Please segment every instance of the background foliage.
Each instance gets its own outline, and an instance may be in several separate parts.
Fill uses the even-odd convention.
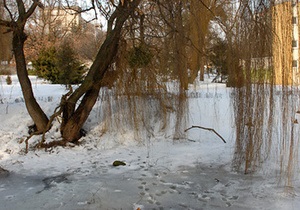
[[[45,79],[50,81],[54,84],[79,84],[83,80],[83,76],[85,71],[85,67],[76,57],[74,51],[68,42],[63,42],[61,46],[57,49],[53,46],[42,50],[37,59],[33,61],[33,66],[36,72],[37,76]]]

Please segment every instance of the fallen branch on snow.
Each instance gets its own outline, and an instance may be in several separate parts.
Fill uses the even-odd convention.
[[[210,131],[214,132],[220,139],[221,137],[221,140],[225,143],[226,143],[225,139],[218,133],[213,129],[212,128],[208,128],[200,126],[191,126],[191,127],[186,129],[185,132],[186,132],[191,129],[196,128],[197,128]]]

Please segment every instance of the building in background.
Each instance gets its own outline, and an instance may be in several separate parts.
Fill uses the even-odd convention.
[[[39,25],[41,25],[44,29],[44,33],[47,34],[52,34],[55,36],[62,36],[68,33],[76,32],[82,30],[83,27],[85,22],[82,17],[80,11],[81,13],[81,8],[77,6],[68,8],[56,7],[47,7],[40,11]]]

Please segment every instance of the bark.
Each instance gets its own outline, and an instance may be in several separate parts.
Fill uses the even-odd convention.
[[[93,107],[97,100],[99,92],[101,86],[100,85],[96,85],[86,93],[80,105],[68,120],[64,127],[63,128],[62,132],[63,138],[65,141],[71,142],[75,142],[81,138],[81,133],[80,131],[83,125],[87,119]]]
[[[101,88],[101,82],[105,74],[109,68],[113,61],[118,49],[118,44],[120,40],[122,29],[124,23],[139,4],[140,0],[134,1],[126,1],[126,3],[119,5],[116,9],[110,20],[108,25],[107,36],[98,53],[95,60],[90,69],[90,70],[81,86],[68,98],[63,108],[63,120],[61,128],[61,132],[63,137],[65,141],[72,142],[76,142],[81,136],[81,129],[83,125],[88,117],[93,107],[97,100],[100,88]],[[76,109],[76,103],[83,95],[83,98],[80,103]],[[113,26],[112,22],[114,22],[114,28]]]
[[[25,57],[24,52],[24,44],[26,39],[26,35],[22,29],[15,29],[13,32],[13,52],[15,57],[17,73],[18,78],[20,82],[21,87],[25,102],[25,104],[29,114],[33,120],[37,128],[38,133],[39,132],[43,132],[46,127],[47,127],[48,119],[47,117],[37,102],[34,96],[32,89],[31,83],[29,79],[27,70]]]

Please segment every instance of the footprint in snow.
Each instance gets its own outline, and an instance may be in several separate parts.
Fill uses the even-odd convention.
[[[232,202],[233,202],[239,199],[239,196],[229,196],[229,197],[225,195],[222,195],[222,196],[221,200],[225,202],[226,207],[228,207],[232,206]]]

